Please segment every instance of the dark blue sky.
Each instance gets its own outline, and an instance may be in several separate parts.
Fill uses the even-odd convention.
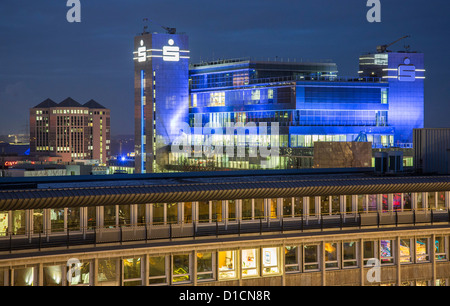
[[[397,44],[392,50],[402,50],[405,44],[411,45],[411,50],[425,52],[426,78],[425,83],[425,127],[450,127],[450,61],[447,54],[450,49],[450,2],[439,0],[382,0],[381,23],[369,23],[366,19],[366,0],[230,0],[226,1],[208,0],[81,0],[81,23],[70,23],[66,21],[67,0],[0,0],[0,134],[24,131],[30,108],[49,97],[58,103],[69,96],[83,104],[92,98],[111,109],[112,134],[133,134],[133,37],[142,30],[144,17],[188,34],[190,38],[191,62],[221,58],[255,57],[263,59],[272,58],[313,60],[330,59],[337,63],[340,76],[357,76],[358,58],[363,53],[375,51],[377,45],[389,43],[407,34],[412,37]],[[163,31],[157,24],[150,26],[149,31]]]

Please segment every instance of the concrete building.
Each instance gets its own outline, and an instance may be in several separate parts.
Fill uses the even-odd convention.
[[[101,164],[105,164],[110,154],[110,111],[92,99],[83,105],[70,98],[68,98],[58,104],[49,98],[30,109],[30,154],[35,155],[42,155],[59,156],[63,162],[70,162],[76,159],[98,159]]]
[[[450,214],[450,176],[402,176],[381,177],[373,175],[373,169],[349,168],[284,171],[244,171],[111,176],[103,177],[18,178],[0,179],[0,286],[105,286],[174,286],[183,285],[206,286],[244,286],[419,285],[448,286],[450,277]],[[371,268],[379,266],[379,274],[373,277]]]

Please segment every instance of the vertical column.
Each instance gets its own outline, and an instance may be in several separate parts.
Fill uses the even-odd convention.
[[[325,242],[323,241],[321,241],[320,248],[321,246],[321,250],[320,255],[321,253],[320,260],[320,268],[322,272],[321,274],[322,276],[322,286],[326,286],[326,277],[325,260]]]
[[[364,286],[365,284],[364,258],[364,239],[361,238],[360,240],[359,253],[359,257],[360,275],[360,282],[361,286]]]
[[[432,286],[435,286],[436,284],[437,275],[436,274],[437,270],[436,263],[435,249],[436,250],[435,246],[436,240],[436,235],[434,234],[432,234],[431,238],[430,249],[431,247],[430,252],[432,267]]]
[[[394,259],[397,265],[397,286],[400,286],[401,284],[401,270],[400,251],[400,237],[398,236],[394,239],[396,239],[395,248],[395,259]]]

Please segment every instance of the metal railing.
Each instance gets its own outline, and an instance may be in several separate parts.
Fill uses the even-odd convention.
[[[203,222],[195,221],[184,223],[121,225],[113,227],[92,227],[53,233],[42,231],[38,233],[25,232],[22,236],[11,233],[0,235],[0,252],[11,252],[19,250],[36,250],[40,251],[54,247],[60,247],[86,246],[95,247],[109,243],[123,243],[159,241],[164,240],[169,241],[180,238],[189,238],[196,239],[202,237],[218,238],[228,236],[258,235],[271,234],[275,235],[293,233],[310,233],[328,231],[341,231],[347,229],[362,230],[366,228],[379,228],[384,227],[397,228],[401,226],[415,227],[419,225],[435,226],[450,225],[450,210],[418,210],[398,211],[393,211],[340,213],[313,215],[304,215],[276,218],[263,217],[250,220],[238,219]]]

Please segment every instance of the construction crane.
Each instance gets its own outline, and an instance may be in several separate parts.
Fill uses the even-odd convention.
[[[155,22],[151,21],[152,22],[160,26],[161,28],[165,29],[168,34],[176,34],[176,28],[166,27],[159,24]],[[143,34],[149,33],[145,30],[147,30],[148,26],[149,25],[144,25],[144,30]],[[149,21],[148,18],[144,18],[144,22],[148,22]]]
[[[380,53],[390,52],[387,48],[406,38],[408,38],[411,36],[407,35],[406,35],[389,44],[385,45],[381,45],[377,46],[377,52]]]

